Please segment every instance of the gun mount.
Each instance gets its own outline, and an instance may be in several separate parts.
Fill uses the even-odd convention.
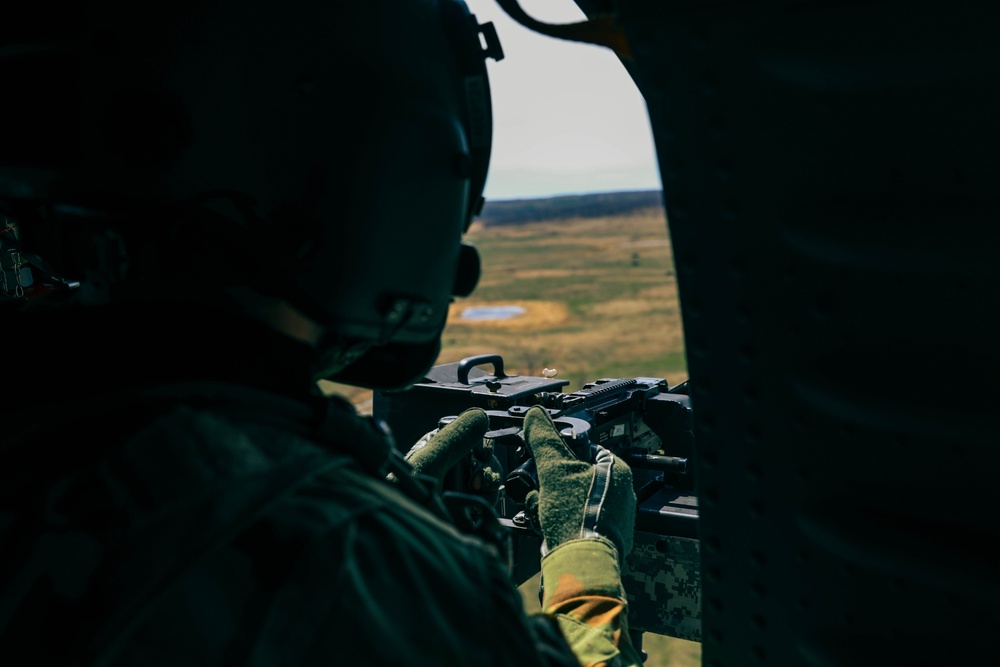
[[[701,641],[700,568],[697,534],[698,513],[694,473],[695,444],[686,382],[671,388],[662,377],[600,378],[569,394],[561,391],[569,382],[548,377],[506,375],[501,355],[481,355],[434,367],[423,381],[404,391],[374,393],[373,415],[388,424],[402,450],[432,429],[442,426],[467,409],[478,406],[486,411],[491,425],[486,437],[493,440],[505,481],[495,509],[501,523],[511,531],[513,581],[519,586],[538,572],[540,539],[522,510],[525,496],[537,482],[521,426],[524,414],[535,404],[546,408],[568,445],[582,459],[588,459],[593,445],[601,445],[626,461],[632,469],[637,502],[635,546],[623,565],[623,580],[630,603],[629,619],[632,630]],[[445,487],[458,488],[465,473],[457,470]],[[478,367],[492,364],[492,375]]]

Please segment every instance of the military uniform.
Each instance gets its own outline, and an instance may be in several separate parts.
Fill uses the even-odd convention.
[[[546,614],[528,617],[497,553],[479,539],[462,534],[374,473],[372,459],[385,437],[342,401],[314,396],[307,372],[313,350],[273,332],[209,309],[171,304],[25,316],[5,333],[31,350],[12,359],[12,386],[3,421],[3,473],[0,513],[0,664],[200,665],[393,664],[440,665],[553,665],[618,662],[625,600],[616,577],[617,563],[611,544],[598,539],[564,545],[546,556]],[[63,368],[62,378],[38,377],[31,373],[34,355],[46,355],[46,366]]]

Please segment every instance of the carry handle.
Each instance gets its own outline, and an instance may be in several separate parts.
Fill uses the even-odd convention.
[[[482,364],[492,364],[493,368],[493,374],[497,379],[506,377],[503,367],[503,360],[500,354],[484,354],[465,358],[460,361],[457,368],[457,378],[459,383],[469,385],[469,374],[471,369]]]

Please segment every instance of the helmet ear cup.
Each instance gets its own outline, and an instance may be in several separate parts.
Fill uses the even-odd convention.
[[[477,250],[473,245],[461,244],[454,285],[452,289],[452,295],[460,297],[469,296],[475,288],[481,274],[481,259]]]

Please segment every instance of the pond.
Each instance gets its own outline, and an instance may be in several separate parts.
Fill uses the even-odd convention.
[[[520,306],[509,305],[505,306],[493,306],[473,307],[465,308],[461,314],[461,319],[466,320],[497,320],[508,319],[524,313],[525,309]]]

